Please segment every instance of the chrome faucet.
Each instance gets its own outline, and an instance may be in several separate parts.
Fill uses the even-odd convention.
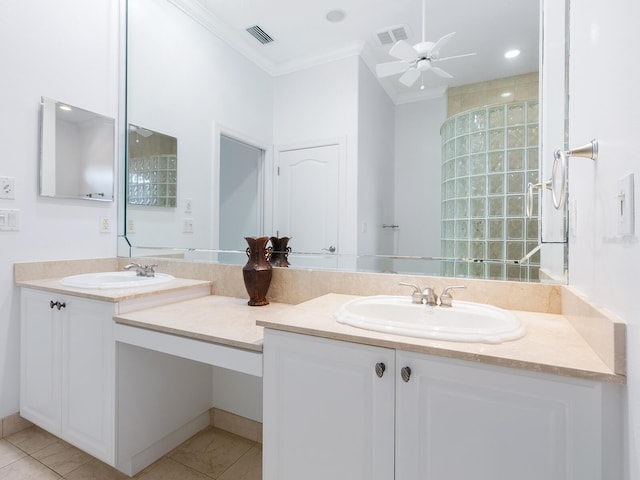
[[[416,285],[407,283],[400,282],[399,285],[409,286],[414,288],[414,291],[411,296],[413,303],[420,304],[425,304],[431,306],[437,306],[437,296],[434,291],[433,287],[428,287],[422,290]]]
[[[442,307],[448,308],[452,307],[452,302],[453,298],[450,292],[453,289],[463,289],[467,287],[463,285],[446,287],[440,296],[439,301],[433,287],[428,287],[422,290],[418,286],[413,284],[400,282],[399,285],[409,286],[414,288],[414,291],[411,296],[413,303],[420,304],[424,304],[430,306],[436,306],[438,305]]]
[[[129,270],[135,268],[137,276],[150,277],[155,277],[155,272],[154,268],[158,266],[157,264],[147,265],[143,266],[137,263],[130,263],[124,266],[124,270]]]

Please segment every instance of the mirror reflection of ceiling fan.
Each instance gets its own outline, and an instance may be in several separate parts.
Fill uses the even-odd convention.
[[[378,64],[376,68],[376,74],[381,78],[401,74],[398,81],[409,88],[421,77],[424,72],[430,71],[444,78],[454,78],[447,72],[434,64],[437,62],[476,55],[471,53],[440,58],[440,49],[454,36],[455,31],[445,35],[435,42],[426,41],[426,0],[423,0],[422,5],[423,12],[422,21],[422,41],[412,46],[404,40],[400,40],[391,47],[389,54],[399,60]]]

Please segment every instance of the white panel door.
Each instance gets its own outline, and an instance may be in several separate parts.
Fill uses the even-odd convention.
[[[298,252],[327,255],[338,252],[339,194],[339,167],[340,145],[328,145],[317,147],[280,151],[278,158],[279,169],[277,207],[275,213],[275,229],[279,235],[292,237],[290,244],[294,252]],[[299,260],[295,260],[296,266],[300,266]],[[323,266],[320,264],[304,266]]]
[[[598,383],[549,376],[521,371],[438,358],[398,351],[396,361],[398,372],[405,366],[412,370],[407,383],[397,374],[396,480],[436,479],[441,480],[473,479],[478,480],[570,480],[601,479],[600,408],[601,391]]]
[[[60,355],[60,324],[62,315],[49,302],[62,300],[61,296],[52,293],[31,290],[23,288],[21,294],[21,363],[20,412],[22,416],[55,435],[60,436],[60,384],[61,380]]]
[[[394,470],[394,362],[395,354],[393,350],[288,333],[265,330],[264,351],[264,416],[263,471],[265,480],[393,480]],[[380,377],[375,371],[378,363],[386,365]]]
[[[115,312],[114,304],[83,299],[75,297],[66,297],[66,314],[63,320],[61,337],[62,353],[62,402],[61,437],[103,461],[112,464],[114,460],[113,456],[115,385],[115,345],[113,337],[113,316]]]

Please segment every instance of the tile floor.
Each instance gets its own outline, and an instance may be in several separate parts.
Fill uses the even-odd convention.
[[[262,446],[258,443],[213,427],[208,427],[133,477],[140,480],[261,480]],[[33,426],[0,440],[0,480],[51,480],[56,479],[79,480],[118,480],[130,478],[123,474],[37,427]]]

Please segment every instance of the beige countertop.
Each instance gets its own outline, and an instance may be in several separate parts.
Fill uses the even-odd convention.
[[[61,285],[60,282],[61,278],[48,278],[44,279],[26,280],[16,282],[16,286],[31,288],[61,294],[66,294],[78,296],[84,298],[115,303],[138,299],[152,295],[167,293],[173,293],[197,287],[210,286],[211,282],[207,281],[178,278],[167,283],[133,288],[91,289],[73,288]]]
[[[256,320],[275,321],[293,306],[284,304],[272,303],[266,306],[256,307],[247,306],[247,299],[212,295],[115,316],[114,320],[118,323],[170,334],[256,351],[262,351],[263,339],[263,327],[257,325]]]
[[[278,315],[259,318],[257,324],[262,327],[317,336],[327,338],[452,358],[579,378],[615,383],[625,383],[627,377],[615,374],[600,358],[563,315],[518,311],[512,311],[520,318],[527,330],[527,334],[519,340],[497,344],[469,343],[430,340],[389,334],[366,330],[338,323],[331,314],[343,304],[357,297],[349,295],[328,294],[284,310]]]
[[[296,305],[275,303],[262,307],[249,307],[243,298],[209,295],[116,315],[114,319],[118,323],[170,334],[256,351],[262,351],[263,328],[267,328],[420,353],[565,376],[615,383],[625,383],[627,377],[613,373],[563,315],[522,311],[512,311],[521,319],[528,333],[519,340],[497,344],[467,343],[431,340],[388,334],[361,329],[338,323],[332,315],[341,305],[357,297],[352,295],[327,294]],[[78,289],[61,286],[57,278],[19,281],[15,285],[65,294],[69,294],[102,301],[117,302],[140,299],[158,294],[184,291],[211,284],[206,281],[177,278],[173,281],[165,284],[123,289]]]

